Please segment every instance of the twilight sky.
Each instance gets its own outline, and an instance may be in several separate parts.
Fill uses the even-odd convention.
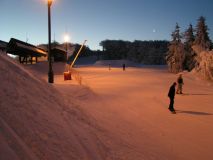
[[[99,43],[103,40],[108,39],[119,39],[132,41],[137,40],[170,40],[170,34],[174,29],[177,21],[181,27],[181,31],[185,31],[185,30],[191,22],[194,27],[197,23],[197,20],[201,15],[206,17],[208,27],[211,39],[213,40],[213,0],[53,0],[52,11],[52,38],[59,42],[63,42],[63,36],[67,31],[70,36],[70,41],[73,43],[82,43],[86,38],[88,41],[87,45],[92,49],[100,49]],[[35,45],[48,42],[47,31],[47,0],[0,0],[0,40],[8,41],[12,37],[25,41],[28,39],[28,42]]]

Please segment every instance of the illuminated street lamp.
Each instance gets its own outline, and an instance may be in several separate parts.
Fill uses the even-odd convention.
[[[50,83],[54,83],[54,76],[52,66],[51,50],[51,9],[52,1],[54,0],[48,0],[48,60],[49,64],[48,77],[48,82]]]

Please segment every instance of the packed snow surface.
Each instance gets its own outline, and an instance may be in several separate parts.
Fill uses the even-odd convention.
[[[36,159],[49,160],[56,160],[60,159],[65,160],[105,160],[192,160],[212,160],[213,130],[212,124],[213,120],[213,87],[212,83],[200,79],[191,73],[183,72],[184,84],[184,94],[175,96],[175,108],[178,114],[173,114],[169,112],[168,107],[169,100],[167,96],[170,85],[176,80],[178,75],[168,73],[165,67],[147,67],[135,68],[127,67],[125,71],[117,67],[110,70],[106,67],[80,67],[75,69],[77,74],[81,77],[81,85],[78,84],[79,79],[75,80],[73,74],[73,80],[64,82],[63,78],[64,64],[60,63],[54,63],[55,84],[47,84],[47,71],[48,64],[44,63],[39,63],[35,65],[20,65],[5,56],[0,56],[0,84],[1,88],[0,93],[0,159],[9,160],[32,160]]]

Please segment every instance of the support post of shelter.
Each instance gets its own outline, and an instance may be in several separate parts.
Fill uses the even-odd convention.
[[[31,65],[33,62],[33,57],[31,56],[30,61]]]
[[[21,58],[21,56],[19,56],[19,62],[22,63]]]

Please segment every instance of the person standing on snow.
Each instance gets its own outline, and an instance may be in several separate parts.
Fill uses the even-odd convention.
[[[124,62],[122,66],[123,66],[123,71],[125,71],[126,66]]]
[[[178,86],[176,93],[178,94],[182,94],[182,88],[184,83],[183,82],[182,74],[180,74],[177,80]]]
[[[177,83],[175,81],[172,86],[170,88],[168,94],[169,99],[170,97],[170,101],[169,108],[168,108],[171,112],[175,113],[174,104],[175,92],[175,88]]]

